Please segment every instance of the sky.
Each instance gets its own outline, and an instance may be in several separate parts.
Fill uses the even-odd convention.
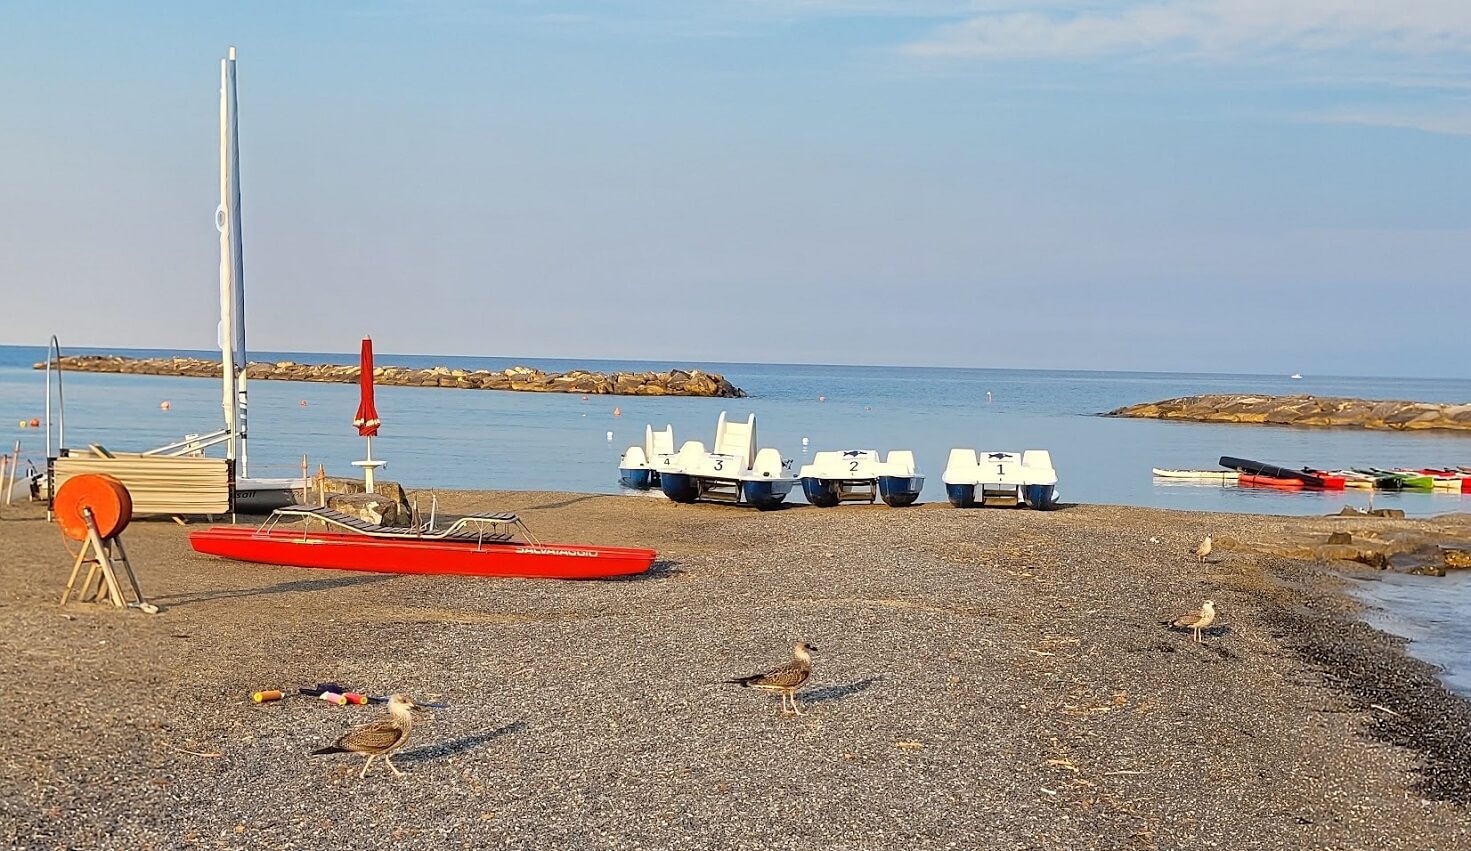
[[[381,353],[722,361],[1471,377],[1471,3],[1458,0],[572,0],[355,0],[351,2],[109,3],[0,0],[0,343],[41,345],[55,332],[65,346],[213,348],[218,318],[218,78],[227,46],[238,47],[244,256],[249,346],[256,350],[348,352],[368,333]]]

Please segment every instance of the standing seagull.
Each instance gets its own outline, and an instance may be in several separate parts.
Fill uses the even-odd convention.
[[[1201,635],[1203,630],[1212,624],[1216,616],[1215,603],[1207,598],[1199,610],[1186,613],[1166,623],[1172,628],[1193,630],[1195,642],[1201,644]]]
[[[401,746],[408,740],[412,725],[411,710],[415,708],[414,702],[405,695],[395,694],[390,697],[388,704],[389,717],[353,729],[338,739],[332,746],[312,751],[310,755],[320,755],[340,753],[360,753],[366,755],[367,759],[360,773],[360,778],[365,776],[367,769],[375,758],[381,756],[385,764],[398,776],[404,776],[391,762],[390,753]]]
[[[787,702],[791,703],[790,714],[803,715],[798,706],[795,695],[796,691],[811,675],[811,654],[817,649],[804,642],[799,642],[794,646],[793,660],[767,672],[729,680],[724,682],[750,688],[780,693],[782,697],[781,714],[788,715]]]
[[[1203,563],[1212,551],[1212,539],[1208,534],[1197,548],[1195,552],[1198,561]]]

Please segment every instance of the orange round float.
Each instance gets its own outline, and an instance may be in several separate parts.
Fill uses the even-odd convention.
[[[132,503],[130,495],[123,483],[114,477],[103,474],[83,474],[67,479],[58,490],[53,501],[53,509],[58,525],[65,536],[73,540],[82,541],[88,538],[88,529],[84,510],[90,510],[99,535],[104,539],[115,537],[126,528],[132,516]]]

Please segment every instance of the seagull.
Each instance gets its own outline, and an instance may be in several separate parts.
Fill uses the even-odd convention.
[[[1194,633],[1194,639],[1197,644],[1201,643],[1201,634],[1203,630],[1212,624],[1216,616],[1215,604],[1212,600],[1206,599],[1200,609],[1183,614],[1172,620],[1164,622],[1173,629],[1191,629]]]
[[[388,717],[353,729],[338,739],[332,746],[312,751],[310,755],[322,755],[340,753],[360,753],[366,755],[367,759],[360,773],[360,778],[364,777],[373,760],[379,755],[396,776],[404,776],[391,762],[390,753],[401,746],[408,740],[412,725],[411,710],[417,707],[411,699],[402,694],[393,694],[388,701]]]
[[[1195,552],[1198,561],[1203,563],[1212,551],[1212,539],[1208,534],[1197,548]]]
[[[795,695],[796,691],[811,675],[811,654],[817,650],[805,642],[799,642],[794,647],[793,660],[781,666],[766,672],[724,681],[726,683],[780,693],[782,697],[781,714],[788,715],[787,702],[791,703],[790,714],[803,715],[798,706]]]

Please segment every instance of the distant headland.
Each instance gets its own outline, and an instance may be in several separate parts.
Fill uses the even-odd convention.
[[[374,368],[374,382],[379,385],[612,395],[683,396],[736,398],[748,395],[718,374],[679,369],[664,371],[600,373],[580,370],[554,374],[521,365],[500,371],[452,369],[448,367],[416,368],[381,366]],[[59,365],[65,371],[195,377],[220,379],[222,367],[219,361],[193,357],[136,358],[111,355],[62,356]],[[273,363],[250,362],[247,374],[250,379],[343,383],[357,383],[361,371],[357,365],[313,364],[282,361]],[[34,364],[35,369],[45,369],[45,361]]]
[[[1123,407],[1107,412],[1104,416],[1146,418],[1221,423],[1246,423],[1335,428],[1356,428],[1380,430],[1454,430],[1471,431],[1471,404],[1445,404],[1403,401],[1382,401],[1303,395],[1283,396],[1217,394],[1175,398]]]

